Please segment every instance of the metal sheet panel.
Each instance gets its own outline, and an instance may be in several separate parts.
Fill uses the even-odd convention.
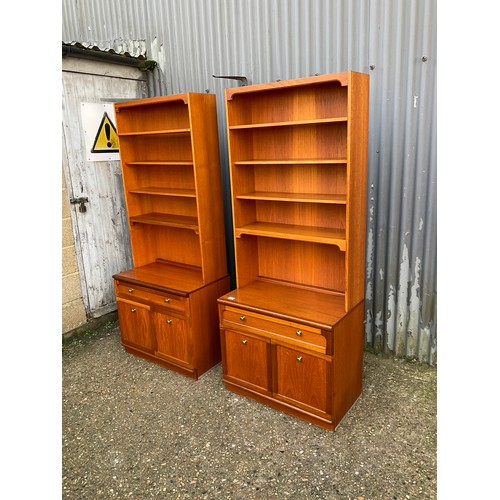
[[[80,41],[106,48],[106,44],[126,46],[143,40],[148,57],[157,61],[158,66],[150,80],[150,95],[162,95],[188,91],[216,93],[217,99],[223,185],[230,271],[233,272],[231,218],[223,88],[239,84],[231,80],[214,79],[212,75],[243,75],[251,84],[349,70],[371,73],[371,83],[366,286],[366,341],[371,347],[433,364],[436,360],[436,10],[436,0],[180,0],[63,0],[63,42]]]

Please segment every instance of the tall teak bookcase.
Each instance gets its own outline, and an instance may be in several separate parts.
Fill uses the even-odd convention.
[[[369,78],[366,74],[347,72],[336,74],[225,89],[232,200],[237,288],[218,298],[222,354],[223,380],[228,389],[333,431],[362,392],[367,148],[368,129]]]
[[[114,104],[120,148],[120,154],[134,268],[113,275],[115,287],[122,343],[126,351],[195,379],[220,361],[220,341],[218,325],[217,298],[229,290],[225,246],[215,94],[187,93]]]

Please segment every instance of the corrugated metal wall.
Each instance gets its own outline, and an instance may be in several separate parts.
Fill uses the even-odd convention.
[[[232,240],[223,88],[239,84],[231,80],[214,79],[212,75],[238,75],[247,77],[250,84],[350,70],[370,73],[371,82],[366,289],[366,343],[379,351],[391,352],[432,364],[436,361],[436,0],[233,0],[63,0],[63,42],[79,41],[136,54],[144,46],[148,57],[157,61],[159,65],[150,79],[150,95],[161,95],[190,91],[216,93],[218,101],[219,131],[228,243]]]

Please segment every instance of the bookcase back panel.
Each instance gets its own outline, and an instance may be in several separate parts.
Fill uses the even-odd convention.
[[[236,269],[236,274],[237,286],[239,287],[243,286],[256,279],[259,274],[258,260],[257,258],[258,252],[257,239],[259,238],[244,236],[240,238],[236,238],[235,243],[235,250],[238,262],[238,265]]]
[[[328,165],[311,164],[307,165],[276,165],[254,166],[255,176],[254,191],[292,193],[329,194],[346,194],[346,167],[344,164],[340,165]],[[242,171],[244,167],[240,167]]]
[[[347,154],[346,142],[347,138],[347,123],[333,123],[331,124],[305,125],[290,127],[274,127],[258,129],[232,131],[231,145],[233,153],[232,157],[233,161],[266,160],[294,160],[329,159],[345,159]]]
[[[129,162],[133,162],[164,161],[192,161],[191,141],[189,134],[175,134],[171,135],[160,135],[142,136],[141,141],[130,142],[132,137],[120,137],[120,149],[123,149],[122,161]],[[129,141],[133,146],[129,147]]]
[[[194,175],[192,166],[162,166],[158,167],[150,166],[145,168],[145,174],[144,178],[141,182],[147,185],[152,186],[179,189],[195,189]]]
[[[261,123],[321,119],[335,117],[347,117],[347,88],[335,82],[312,85],[305,87],[291,87],[286,89],[270,90],[264,93],[258,92],[238,95],[234,95],[228,106],[231,125],[257,124]]]
[[[184,129],[189,128],[189,123],[188,106],[182,101],[170,102],[167,105],[163,104],[150,104],[144,107],[124,107],[120,109],[118,121],[120,133],[144,132],[151,131],[179,129]]]
[[[303,203],[293,203],[260,201],[254,202],[248,201],[247,203],[256,203],[256,221],[274,223],[299,225],[303,226],[345,229],[345,206]]]
[[[343,293],[345,285],[345,252],[341,252],[336,246],[324,245],[303,242],[256,237],[242,237],[242,240],[258,239],[258,259],[259,265],[258,276],[265,277],[336,291]]]
[[[201,267],[201,255],[198,235],[193,231],[169,227],[165,227],[142,224],[133,224],[131,227],[131,240],[133,257],[135,268],[155,261],[159,259]]]

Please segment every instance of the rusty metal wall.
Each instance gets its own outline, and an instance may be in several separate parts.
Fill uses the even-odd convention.
[[[121,51],[145,50],[147,57],[159,62],[150,80],[150,95],[161,95],[190,91],[215,93],[217,97],[227,240],[232,244],[227,151],[223,88],[240,84],[235,80],[215,79],[213,75],[244,75],[251,84],[349,70],[365,72],[371,75],[366,280],[366,344],[376,350],[435,364],[437,359],[436,338],[436,55],[436,0],[246,0],[63,0],[63,42],[83,42]],[[230,257],[229,265],[232,273],[235,264]]]

